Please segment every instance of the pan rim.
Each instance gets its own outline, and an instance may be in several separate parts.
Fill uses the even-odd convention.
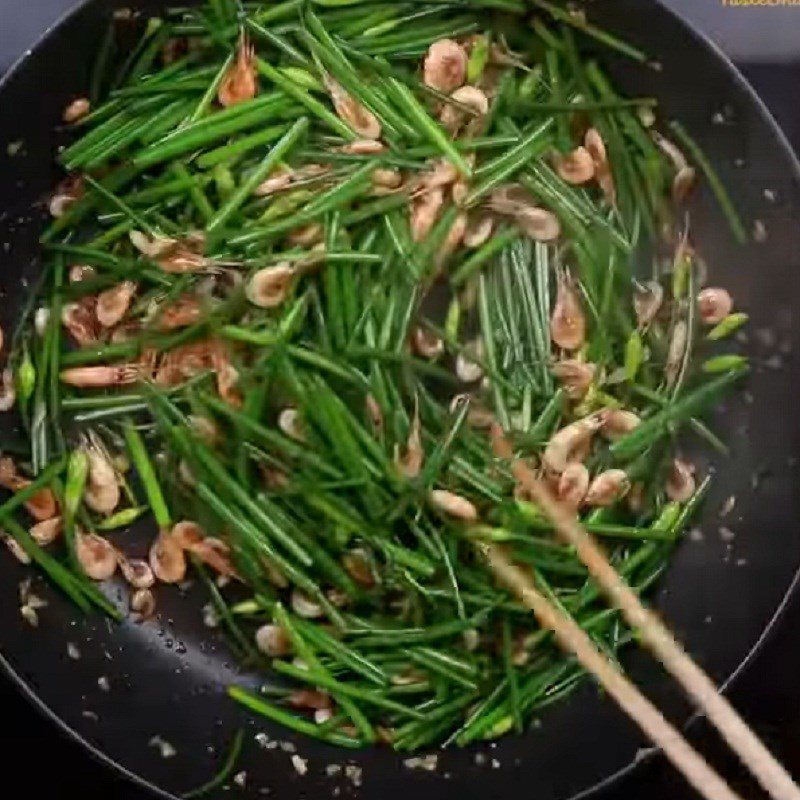
[[[88,739],[52,709],[0,650],[0,669],[41,716],[53,723],[55,728],[68,739],[81,746],[91,758],[140,788],[163,800],[180,800],[180,796],[164,789],[125,766]],[[709,51],[730,76],[733,84],[746,96],[779,144],[784,156],[788,157],[793,180],[800,185],[800,156],[767,105],[731,58],[712,38],[684,16],[665,4],[662,0],[650,0],[652,4],[681,24],[697,45]],[[780,622],[792,598],[800,586],[800,566],[798,566],[783,596],[758,637],[739,663],[720,685],[719,691],[725,695],[757,657],[764,644]],[[0,95],[23,67],[28,58],[72,19],[98,0],[80,0],[71,8],[66,10],[41,32],[34,40],[9,66],[0,78]],[[586,800],[632,774],[643,764],[650,763],[659,751],[651,746],[643,753],[635,755],[629,763],[579,792],[564,798],[564,800]],[[697,711],[681,726],[685,731],[693,728],[702,715]]]

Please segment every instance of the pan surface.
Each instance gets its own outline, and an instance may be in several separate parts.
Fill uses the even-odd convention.
[[[79,618],[59,596],[37,581],[35,591],[49,600],[38,629],[31,629],[16,612],[18,583],[29,574],[8,556],[0,558],[0,645],[3,666],[38,706],[99,757],[166,797],[174,797],[210,778],[236,729],[247,728],[240,796],[325,797],[341,794],[393,798],[411,790],[421,800],[448,793],[465,800],[524,792],[538,800],[555,800],[583,794],[631,766],[644,743],[630,723],[589,685],[544,714],[540,725],[522,737],[508,737],[495,745],[440,753],[436,771],[413,770],[399,757],[384,750],[352,754],[297,737],[240,713],[222,691],[231,680],[257,685],[259,676],[238,674],[221,638],[203,625],[200,608],[207,601],[200,586],[163,590],[158,599],[160,618],[149,624],[111,626],[97,617]],[[640,0],[601,0],[590,7],[591,18],[642,46],[659,62],[660,69],[608,61],[625,92],[659,97],[665,118],[679,118],[707,150],[751,226],[758,220],[759,241],[737,247],[706,188],[694,200],[693,235],[715,281],[730,288],[740,307],[751,315],[747,350],[757,366],[748,386],[720,414],[715,424],[734,449],[731,457],[707,466],[719,473],[697,529],[680,548],[654,602],[695,655],[719,682],[727,681],[753,650],[794,583],[800,559],[798,464],[800,378],[793,355],[800,343],[800,325],[791,309],[800,299],[800,166],[763,105],[727,60],[662,6]],[[66,100],[83,89],[93,51],[112,3],[90,1],[56,25],[0,85],[0,323],[11,330],[27,285],[39,270],[37,237],[43,221],[41,201],[60,176],[53,159],[63,139],[56,126]],[[625,667],[677,722],[687,721],[690,711],[660,672],[640,653],[630,652]],[[0,450],[20,434],[7,425],[0,429]],[[292,754],[307,760],[308,773],[301,776],[292,764]],[[736,497],[735,509],[723,519],[719,512],[728,497]],[[111,588],[111,597],[124,604],[124,590]],[[131,534],[144,549],[148,531]],[[158,2],[132,4],[156,9]]]

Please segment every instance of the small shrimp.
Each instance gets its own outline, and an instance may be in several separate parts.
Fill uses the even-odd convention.
[[[395,451],[395,463],[402,475],[409,479],[418,477],[422,469],[425,454],[422,443],[419,411],[417,407],[410,427],[404,454],[400,455],[399,448]]]
[[[231,363],[229,351],[224,345],[218,343],[212,353],[212,367],[216,375],[217,392],[224,401],[237,408],[242,406],[243,399],[241,393],[238,388],[239,372]]]
[[[342,557],[342,564],[349,575],[356,583],[365,588],[370,588],[376,585],[376,580],[372,569],[371,560],[367,551],[361,548],[354,548],[347,552]]]
[[[653,131],[652,136],[657,146],[671,161],[675,171],[672,188],[672,194],[673,202],[677,205],[681,204],[690,194],[696,183],[696,170],[690,166],[683,152],[671,141],[657,131]]]
[[[587,183],[595,177],[595,162],[591,153],[584,146],[580,146],[565,155],[558,154],[555,159],[555,165],[557,173],[564,181],[572,185],[579,185]]]
[[[187,421],[192,432],[200,441],[207,445],[212,447],[220,441],[221,437],[220,429],[214,421],[207,416],[197,414],[193,414],[188,417]]]
[[[376,168],[372,174],[373,195],[380,196],[394,193],[402,186],[403,180],[403,175],[398,169]]]
[[[89,466],[86,485],[84,493],[84,501],[94,511],[103,515],[110,515],[116,508],[120,501],[120,488],[117,474],[110,460],[100,448],[92,446],[85,449]]]
[[[63,325],[76,343],[82,347],[88,346],[99,342],[101,331],[96,312],[96,298],[92,296],[87,296],[78,301],[65,305],[62,311],[61,320]]]
[[[444,203],[444,194],[441,188],[434,188],[413,201],[411,207],[411,234],[414,242],[421,242],[427,237],[435,224]]]
[[[412,193],[412,198],[416,199],[428,193],[438,189],[443,189],[453,184],[458,180],[460,176],[456,167],[448,161],[444,160],[439,160],[434,164],[432,168],[421,176],[416,187]]]
[[[295,173],[291,170],[284,168],[278,168],[273,174],[256,187],[254,194],[258,197],[264,197],[284,191],[293,185],[295,178]]]
[[[257,72],[255,64],[255,49],[244,32],[242,32],[237,49],[236,58],[227,71],[218,88],[217,97],[220,104],[226,108],[254,98],[258,92],[258,85]]]
[[[468,248],[472,249],[480,247],[488,241],[494,229],[495,223],[494,217],[489,213],[483,212],[479,212],[470,216],[467,228],[464,235],[463,244]]]
[[[557,240],[561,233],[561,226],[557,216],[552,212],[546,209],[534,206],[526,206],[520,208],[514,216],[515,221],[525,234],[535,241],[542,242],[551,242]]]
[[[338,148],[339,152],[346,154],[357,155],[377,155],[386,151],[386,146],[381,142],[370,139],[360,139],[344,145]]]
[[[332,700],[329,694],[321,690],[315,689],[296,689],[291,692],[287,699],[288,704],[295,708],[309,710],[331,710],[333,706]]]
[[[84,97],[78,97],[67,105],[64,110],[62,116],[63,121],[68,124],[72,124],[77,122],[89,114],[91,108],[91,104],[88,98]]]
[[[733,300],[728,291],[722,288],[714,287],[708,287],[699,292],[697,299],[698,310],[703,323],[707,325],[716,325],[732,313],[733,309]]]
[[[554,344],[562,349],[573,351],[578,349],[584,344],[586,335],[586,319],[577,293],[571,280],[567,274],[559,275],[556,302],[552,314],[550,324],[551,337]]]
[[[170,387],[177,386],[194,376],[213,367],[214,349],[214,343],[208,340],[204,340],[180,346],[166,353],[155,371],[154,381],[159,385]]]
[[[226,543],[219,539],[207,536],[200,525],[192,521],[184,520],[174,525],[171,532],[172,539],[184,550],[197,556],[221,575],[234,576],[236,572],[232,564],[230,556],[230,549]]]
[[[199,524],[190,520],[182,520],[174,525],[171,531],[171,535],[174,541],[184,550],[190,551],[204,539],[206,534]]]
[[[52,217],[59,218],[63,216],[69,208],[82,199],[85,195],[86,191],[83,176],[78,174],[67,176],[67,177],[59,183],[49,201],[48,210]]]
[[[48,520],[57,515],[58,511],[58,506],[54,493],[49,489],[43,489],[38,492],[25,503],[26,508],[33,518],[38,521]],[[17,492],[30,486],[33,481],[20,475],[14,463],[9,457],[0,458],[0,485],[13,492]]]
[[[118,564],[118,555],[116,549],[105,539],[95,534],[76,531],[75,551],[77,559],[87,577],[98,582],[110,579],[116,571]]]
[[[96,272],[95,268],[89,265],[81,264],[74,264],[69,267],[68,274],[68,279],[70,283],[78,283],[96,278]]]
[[[172,536],[170,530],[162,530],[150,548],[149,557],[149,564],[157,579],[163,583],[172,584],[181,582],[185,578],[187,564],[183,549],[176,538]]]
[[[583,362],[576,359],[567,359],[555,363],[551,369],[552,373],[564,388],[569,398],[573,400],[580,400],[585,396],[595,379],[597,367],[594,363]]]
[[[669,345],[665,369],[666,380],[668,387],[673,387],[680,373],[688,342],[689,329],[686,320],[678,320],[674,325]]]
[[[435,266],[440,270],[444,267],[448,260],[457,250],[462,243],[468,226],[468,216],[464,211],[457,215],[435,257]]]
[[[615,207],[616,203],[616,187],[607,153],[606,147],[601,135],[596,128],[589,128],[584,137],[584,147],[590,154],[593,160],[596,180],[609,204]]]
[[[411,340],[415,353],[424,358],[429,359],[434,359],[439,357],[444,351],[444,342],[440,337],[420,325],[414,329]]]
[[[130,342],[139,336],[142,331],[142,324],[140,320],[127,320],[121,324],[116,326],[111,332],[109,337],[109,341],[114,344]]]
[[[337,115],[352,128],[360,138],[370,140],[376,140],[380,138],[381,132],[381,125],[377,117],[368,109],[362,105],[344,90],[342,86],[327,74],[324,81],[326,88],[331,97]]]
[[[0,374],[0,412],[6,412],[11,410],[14,406],[17,397],[14,374],[10,367],[6,367]]]
[[[130,605],[135,621],[142,622],[154,615],[156,608],[156,603],[154,595],[150,589],[137,589],[131,594]]]
[[[383,429],[384,423],[384,416],[381,406],[372,394],[367,394],[365,401],[365,407],[368,418],[374,431],[379,432]]]
[[[97,320],[103,328],[111,328],[121,322],[128,310],[132,299],[137,289],[137,283],[126,280],[109,289],[102,292],[97,296],[96,307]]]
[[[108,388],[116,386],[130,385],[136,383],[142,376],[142,370],[139,364],[132,363],[124,364],[70,368],[62,371],[60,376],[63,383],[80,388]]]
[[[297,441],[305,441],[305,434],[300,413],[296,408],[289,407],[284,409],[279,413],[278,420],[278,426],[281,431],[291,438]]]
[[[583,418],[568,425],[556,432],[547,444],[543,456],[543,464],[548,470],[557,474],[563,473],[569,464],[576,460],[576,454],[582,454],[591,443],[593,436],[600,428],[602,424],[602,415],[595,414]]]
[[[429,494],[429,500],[433,508],[453,518],[466,522],[476,522],[478,519],[478,511],[474,504],[466,498],[452,492],[445,490],[432,490]]]
[[[623,470],[615,469],[610,469],[595,477],[589,488],[584,501],[588,505],[594,507],[609,507],[626,495],[630,488],[630,481],[627,475]]]
[[[481,379],[484,375],[483,367],[476,361],[471,359],[468,354],[474,354],[473,358],[481,359],[482,353],[482,340],[478,339],[467,345],[464,352],[460,352],[456,357],[455,372],[459,380],[464,383],[473,383]]]
[[[61,516],[55,516],[36,523],[29,530],[30,535],[40,547],[44,547],[54,542],[61,534],[63,530],[63,522]]]
[[[677,458],[672,461],[669,475],[665,486],[667,497],[672,501],[682,503],[688,502],[694,494],[696,489],[696,481],[694,476],[695,470],[694,466],[688,462]]]
[[[209,266],[210,262],[204,257],[205,238],[202,232],[193,232],[180,239],[160,235],[150,236],[139,231],[129,231],[129,238],[139,252],[151,259],[164,271],[173,274],[189,274],[201,271]]]
[[[438,118],[444,127],[454,138],[460,133],[467,123],[469,115],[465,108],[475,112],[467,131],[475,134],[479,125],[481,125],[489,110],[489,101],[485,93],[479,88],[472,86],[463,86],[452,93],[450,98],[454,103],[445,103]]]
[[[291,244],[300,247],[309,248],[322,242],[324,237],[324,229],[322,225],[318,223],[310,223],[310,224],[297,228],[290,232],[286,240]]]
[[[590,483],[590,476],[587,468],[582,463],[574,462],[569,464],[559,478],[556,489],[556,496],[563,503],[573,508],[578,508],[583,501],[589,489]]]
[[[291,593],[290,598],[290,604],[293,611],[299,616],[305,619],[315,619],[323,616],[324,610],[317,601],[312,599],[306,594],[295,588]]]
[[[199,321],[202,315],[202,307],[199,299],[194,294],[184,294],[172,303],[160,309],[158,313],[158,326],[163,332],[189,326]]]
[[[292,646],[290,637],[280,625],[269,623],[259,627],[255,634],[255,640],[258,650],[268,656],[275,658],[283,657],[291,654],[292,650]]]
[[[451,39],[443,39],[433,43],[429,48],[424,61],[423,70],[423,77],[425,85],[448,94],[464,84],[466,78],[468,59],[466,51],[456,42]]]
[[[249,301],[260,308],[275,308],[284,302],[297,275],[296,269],[288,262],[283,262],[274,266],[265,268],[258,271],[253,275],[246,287],[246,295]]]
[[[135,589],[140,590],[145,590],[151,588],[155,583],[155,576],[150,566],[147,561],[140,559],[130,559],[118,552],[117,556],[119,568],[129,585]]]
[[[661,284],[656,281],[650,281],[642,285],[637,284],[634,288],[633,299],[634,310],[637,320],[637,324],[640,329],[646,328],[655,318],[663,304],[664,298],[664,290]]]
[[[601,412],[602,418],[601,432],[603,436],[612,441],[617,439],[631,432],[642,423],[639,416],[633,412],[622,409],[608,409]]]

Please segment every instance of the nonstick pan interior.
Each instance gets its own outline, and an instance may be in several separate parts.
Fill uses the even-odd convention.
[[[231,680],[257,682],[257,676],[239,676],[221,638],[203,625],[200,610],[206,599],[200,586],[160,591],[158,619],[150,624],[111,626],[99,618],[80,619],[58,595],[38,583],[36,591],[49,599],[36,631],[17,615],[17,584],[29,573],[7,556],[0,558],[0,637],[6,668],[38,704],[107,761],[172,797],[204,782],[214,772],[235,731],[243,725],[248,733],[240,769],[247,773],[239,796],[257,798],[269,793],[284,799],[346,795],[391,798],[412,791],[418,800],[449,794],[465,800],[524,792],[538,800],[555,800],[584,792],[630,766],[644,743],[630,723],[589,685],[545,713],[540,726],[521,737],[508,737],[494,745],[441,753],[435,772],[408,768],[402,758],[382,749],[352,754],[295,737],[260,720],[251,720],[228,701],[222,690]],[[747,348],[757,366],[746,390],[731,401],[715,423],[734,447],[732,456],[709,466],[719,473],[697,530],[686,538],[659,590],[657,605],[693,653],[719,681],[725,681],[741,665],[775,615],[794,580],[800,560],[796,401],[800,388],[794,357],[800,328],[792,309],[799,298],[800,236],[798,200],[800,169],[789,147],[764,108],[728,61],[659,4],[638,0],[604,0],[590,5],[591,18],[631,39],[652,54],[660,69],[609,60],[616,78],[627,93],[658,96],[665,116],[679,118],[708,151],[750,225],[759,220],[759,242],[737,247],[706,188],[696,198],[693,211],[695,238],[713,279],[730,288],[740,306],[751,315]],[[41,201],[60,176],[53,160],[63,136],[56,129],[65,100],[83,90],[95,45],[112,4],[91,1],[54,28],[0,86],[0,317],[5,330],[11,329],[27,286],[37,275],[39,256],[36,240],[43,220]],[[690,711],[647,657],[631,651],[625,661],[635,678],[680,723]],[[308,773],[302,777],[292,766],[293,753],[308,760]],[[733,513],[721,520],[719,509],[730,496],[737,498]],[[6,446],[19,434],[5,425],[0,440]],[[143,548],[150,533],[145,529],[131,535]],[[21,142],[21,150],[12,158],[6,145]]]

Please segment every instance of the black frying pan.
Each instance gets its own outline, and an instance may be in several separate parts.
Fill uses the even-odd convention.
[[[416,800],[428,800],[444,794],[466,800],[524,793],[539,800],[552,800],[586,794],[632,768],[643,742],[632,725],[589,685],[545,714],[541,726],[522,737],[507,737],[496,745],[442,753],[435,773],[412,771],[387,749],[354,754],[295,737],[240,712],[221,691],[232,680],[257,684],[258,676],[238,674],[221,639],[202,625],[200,608],[206,600],[200,588],[161,590],[158,621],[112,627],[99,618],[78,618],[65,602],[43,585],[35,590],[50,601],[38,630],[32,631],[16,612],[18,583],[28,573],[9,557],[0,557],[0,663],[37,707],[102,760],[164,797],[174,797],[211,777],[236,728],[247,727],[246,749],[238,769],[248,772],[241,797],[264,797],[268,790],[282,800],[356,793],[371,799],[413,793]],[[748,221],[762,221],[767,241],[737,248],[706,188],[694,201],[694,235],[715,279],[732,290],[738,304],[751,314],[749,353],[758,365],[746,391],[731,401],[716,423],[733,445],[733,456],[712,466],[720,473],[701,520],[703,535],[687,537],[661,587],[656,603],[700,662],[721,682],[729,682],[749,659],[795,585],[800,557],[797,399],[800,395],[800,373],[790,354],[800,346],[800,324],[791,307],[800,300],[800,165],[766,109],[728,60],[703,38],[658,4],[641,0],[599,0],[590,9],[592,18],[652,52],[663,69],[639,68],[610,58],[609,66],[627,93],[658,96],[666,116],[679,118],[708,151]],[[0,84],[0,315],[4,329],[11,330],[27,282],[36,277],[39,261],[37,238],[43,219],[40,202],[60,176],[53,157],[62,139],[56,128],[67,98],[83,92],[92,55],[110,10],[117,2],[86,2],[49,32]],[[629,652],[625,667],[677,722],[687,722],[690,710],[658,669],[641,653]],[[363,769],[362,786],[356,790],[352,777],[328,775],[327,765],[348,763]],[[287,751],[293,742],[308,764],[308,775],[297,775]],[[719,506],[732,494],[738,502],[726,520],[718,519]],[[152,737],[175,746],[175,756],[165,759]],[[10,158],[5,143],[23,140],[22,153]],[[17,434],[7,424],[0,435],[0,445]],[[284,745],[265,748],[261,731]],[[733,542],[718,532],[721,525],[735,531]],[[68,642],[80,650],[79,660],[68,657]],[[144,548],[150,532],[132,536]],[[158,8],[153,1],[123,4]]]

